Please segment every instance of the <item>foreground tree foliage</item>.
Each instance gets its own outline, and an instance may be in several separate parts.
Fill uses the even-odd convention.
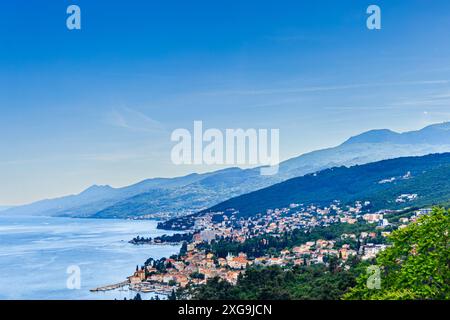
[[[239,300],[280,300],[295,299],[334,300],[339,299],[342,295],[349,287],[354,286],[358,268],[354,268],[350,271],[337,269],[331,270],[323,265],[315,265],[306,267],[296,267],[291,270],[286,270],[279,267],[249,268],[245,274],[240,276],[236,285],[234,286],[223,280],[216,278],[209,280],[206,285],[196,288],[190,293],[194,299],[205,300],[220,300],[224,299]]]
[[[442,208],[435,208],[431,214],[420,217],[417,221],[404,228],[393,232],[390,238],[392,246],[380,253],[376,260],[377,264],[380,268],[381,282],[381,289],[368,289],[367,282],[370,275],[362,274],[357,281],[357,285],[344,295],[344,299],[378,299],[382,300],[389,299],[393,300],[402,299],[450,299],[450,245],[449,241],[450,219],[450,211]]]
[[[379,289],[370,289],[368,285],[369,277],[374,276],[366,273],[368,267],[372,265],[367,261],[360,262],[356,259],[347,262],[347,269],[330,259],[328,267],[322,264],[289,268],[273,267],[252,267],[239,277],[236,285],[232,285],[225,281],[218,278],[210,279],[207,284],[197,287],[191,287],[177,292],[178,298],[190,298],[204,300],[216,300],[229,299],[233,300],[248,299],[274,300],[281,299],[371,299],[388,300],[411,299],[450,299],[450,245],[449,241],[450,219],[450,211],[442,208],[435,208],[431,214],[420,217],[416,222],[412,223],[405,228],[394,231],[389,238],[391,246],[377,256],[375,266],[379,267],[381,283]]]

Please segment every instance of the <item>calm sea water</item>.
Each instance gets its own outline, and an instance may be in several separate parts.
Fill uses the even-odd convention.
[[[51,217],[17,217],[5,216],[0,213],[0,299],[116,299],[131,298],[135,296],[135,292],[122,290],[94,293],[89,292],[90,288],[121,282],[149,257],[158,258],[179,252],[179,246],[160,246],[146,245],[138,246],[127,243],[130,239],[138,235],[154,237],[169,232],[157,230],[155,221],[140,221],[118,220],[61,218]],[[81,289],[68,289],[66,284],[68,279],[67,268],[73,265],[79,266],[81,273]],[[142,294],[143,298],[149,298],[152,294]]]

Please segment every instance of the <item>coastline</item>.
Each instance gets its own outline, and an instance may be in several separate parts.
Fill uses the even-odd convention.
[[[99,292],[113,291],[121,289],[126,286],[130,290],[139,293],[152,293],[158,295],[162,295],[167,296],[173,291],[171,290],[176,290],[176,286],[162,285],[164,284],[146,282],[132,283],[128,280],[122,282],[114,284],[107,285],[91,289],[89,291],[94,293]]]
[[[153,237],[171,232],[156,229],[156,221],[142,221],[118,219],[105,219],[32,216],[20,216],[0,215],[0,272],[3,276],[0,280],[0,299],[7,300],[11,299],[38,300],[42,299],[75,300],[108,300],[133,298],[126,286],[112,291],[89,291],[107,284],[116,284],[124,281],[134,271],[135,264],[141,264],[149,258],[161,258],[179,252],[179,245],[160,245],[136,246],[128,243],[129,239],[139,234]],[[69,266],[78,266],[81,271],[80,289],[69,289],[66,284],[70,276],[67,272]],[[23,277],[23,273],[39,275],[31,278]]]

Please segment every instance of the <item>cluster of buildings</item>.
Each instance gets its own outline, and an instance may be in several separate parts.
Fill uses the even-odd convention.
[[[395,199],[396,203],[403,203],[412,201],[418,198],[418,194],[403,194],[399,196]]]
[[[224,213],[220,220],[213,221],[213,216],[217,216],[219,213],[211,213],[198,217],[193,228],[200,232],[194,240],[208,240],[211,238],[229,238],[235,241],[243,242],[247,239],[265,234],[280,234],[291,231],[295,229],[311,229],[315,227],[321,226],[325,227],[335,223],[348,223],[353,224],[357,222],[364,208],[370,205],[370,202],[356,202],[354,206],[347,206],[342,210],[339,201],[334,201],[330,206],[322,208],[314,205],[305,206],[301,204],[291,203],[289,207],[278,209],[268,209],[265,214],[259,214],[253,217],[247,218],[238,218],[236,212]]]
[[[165,289],[169,292],[177,287],[186,287],[187,284],[204,284],[209,278],[219,277],[231,283],[236,284],[239,274],[243,272],[253,261],[248,260],[246,255],[242,253],[236,256],[229,255],[225,258],[216,258],[212,253],[206,254],[199,250],[190,250],[181,259],[177,260],[170,258],[164,260],[165,268],[165,272],[159,272],[157,269],[150,265],[137,270],[132,276],[128,278],[131,284],[141,288],[145,287],[153,289],[158,288],[161,292]]]
[[[388,236],[390,232],[383,229],[390,224],[386,217],[386,212],[368,213],[371,202],[357,202],[352,206],[342,207],[338,201],[334,201],[329,207],[319,207],[312,205],[306,206],[294,203],[285,208],[277,209],[269,209],[266,213],[247,218],[239,217],[235,211],[216,213],[209,213],[197,218],[194,228],[194,236],[190,242],[184,255],[174,258],[162,259],[165,266],[164,272],[158,271],[154,266],[149,265],[137,270],[129,279],[130,283],[140,287],[156,288],[170,290],[179,287],[185,287],[189,284],[202,284],[211,278],[218,277],[235,285],[240,274],[244,272],[246,268],[252,265],[258,265],[290,267],[297,265],[308,265],[320,263],[327,264],[331,257],[336,257],[339,264],[346,268],[350,267],[345,263],[352,257],[357,256],[363,260],[372,259],[388,246],[375,242],[379,236],[384,237]],[[241,252],[236,255],[229,254],[225,257],[219,257],[207,252],[202,244],[211,242],[215,240],[224,240],[243,243],[247,240],[260,235],[270,234],[275,237],[279,237],[286,233],[295,229],[310,230],[318,226],[327,226],[337,223],[354,224],[358,222],[374,224],[373,232],[343,233],[337,239],[331,240],[320,239],[282,250],[274,254],[249,259],[245,253]],[[399,225],[405,225],[422,214],[426,214],[428,209],[417,212],[409,218],[400,218]]]
[[[410,171],[408,171],[405,175],[398,177],[392,177],[385,179],[380,180],[378,183],[381,184],[391,183],[397,180],[406,180],[412,178],[412,175]]]

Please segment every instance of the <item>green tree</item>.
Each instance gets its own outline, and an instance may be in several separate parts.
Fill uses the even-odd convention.
[[[168,300],[177,300],[177,299],[176,295],[175,290],[172,290],[171,294],[169,295]]]
[[[142,298],[140,294],[141,293],[137,293],[133,299],[134,300],[142,300]]]
[[[179,252],[179,257],[182,257],[186,255],[187,251],[187,242],[185,241],[183,241],[182,245]]]
[[[377,256],[376,263],[380,267],[381,285],[380,289],[369,289],[366,284],[370,275],[362,274],[357,281],[357,285],[344,295],[344,299],[379,299],[383,300],[418,299],[450,299],[450,246],[449,241],[450,219],[450,211],[442,208],[434,208],[431,214],[422,216],[415,222],[402,229],[394,231],[389,238],[392,245]]]

